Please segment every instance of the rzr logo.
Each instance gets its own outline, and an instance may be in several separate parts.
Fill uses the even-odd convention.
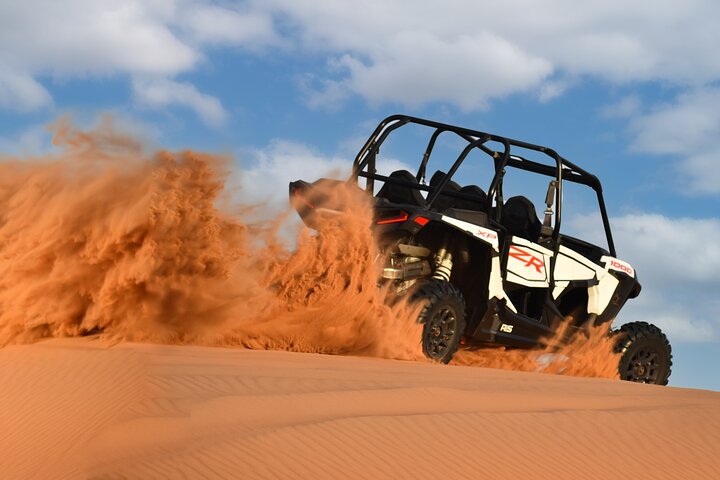
[[[610,263],[612,267],[616,269],[627,273],[632,276],[633,274],[633,269],[630,267],[626,265],[620,263],[616,261],[611,260]]]
[[[544,262],[540,259],[525,251],[513,245],[510,246],[509,256],[518,260],[525,263],[525,267],[533,266],[538,273],[543,273],[542,269],[544,266]]]

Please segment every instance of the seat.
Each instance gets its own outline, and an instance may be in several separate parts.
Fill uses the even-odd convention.
[[[503,208],[501,223],[510,235],[521,237],[536,243],[540,235],[541,227],[541,223],[537,216],[534,205],[530,200],[523,196],[515,196],[506,201]]]
[[[379,198],[384,198],[393,203],[414,205],[420,207],[425,206],[425,200],[422,196],[419,189],[404,185],[394,184],[390,182],[385,182],[376,196]],[[419,184],[413,174],[406,170],[399,170],[391,173],[388,178],[401,180],[415,184]]]
[[[446,185],[443,191],[434,202],[432,206],[433,209],[439,211],[443,211],[453,207],[454,202],[457,200],[456,198],[445,194],[445,192],[458,192],[462,189],[457,183],[451,180]],[[431,194],[433,194],[441,182],[443,181],[447,174],[439,170],[437,170],[431,178],[429,185],[431,188]]]
[[[458,193],[460,193],[474,198],[472,199],[458,198],[454,199],[453,207],[459,209],[478,211],[485,212],[487,205],[487,195],[479,186],[473,185],[462,186]]]

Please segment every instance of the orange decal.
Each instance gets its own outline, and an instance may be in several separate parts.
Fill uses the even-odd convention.
[[[531,266],[535,268],[538,273],[543,273],[542,268],[544,267],[544,263],[541,259],[534,256],[530,253],[523,250],[513,245],[510,246],[509,256],[523,262],[526,262],[524,266],[527,267]]]

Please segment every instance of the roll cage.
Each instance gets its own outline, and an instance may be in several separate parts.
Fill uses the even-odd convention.
[[[375,180],[417,189],[428,192],[426,208],[430,209],[437,198],[442,194],[464,199],[473,199],[460,192],[444,191],[445,187],[473,149],[479,149],[493,159],[495,172],[487,193],[489,201],[486,205],[488,217],[499,221],[503,207],[502,183],[505,170],[508,166],[554,178],[555,223],[552,233],[552,240],[557,243],[559,239],[562,213],[562,186],[564,181],[586,185],[593,189],[596,193],[610,255],[614,257],[616,253],[605,204],[599,179],[561,156],[553,149],[488,133],[405,115],[393,115],[384,119],[370,136],[354,160],[351,181],[357,182],[359,177],[367,178],[366,191],[373,193]],[[418,183],[376,174],[376,158],[381,145],[393,131],[408,124],[416,124],[434,129],[425,151],[419,168],[415,176]],[[440,183],[434,188],[421,183],[425,177],[425,171],[437,139],[443,132],[451,132],[465,140],[467,144]],[[551,158],[556,166],[545,165],[525,158],[512,152],[513,147],[539,152]],[[485,144],[492,141],[503,146],[502,151],[494,150]],[[496,200],[496,207],[492,208],[492,199]]]

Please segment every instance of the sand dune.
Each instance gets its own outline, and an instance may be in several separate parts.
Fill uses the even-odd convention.
[[[68,339],[0,349],[0,477],[4,479],[297,478],[416,478],[563,479],[590,478],[720,479],[720,393],[632,384],[617,381],[368,358],[204,347],[121,344],[109,348],[96,339]]]

